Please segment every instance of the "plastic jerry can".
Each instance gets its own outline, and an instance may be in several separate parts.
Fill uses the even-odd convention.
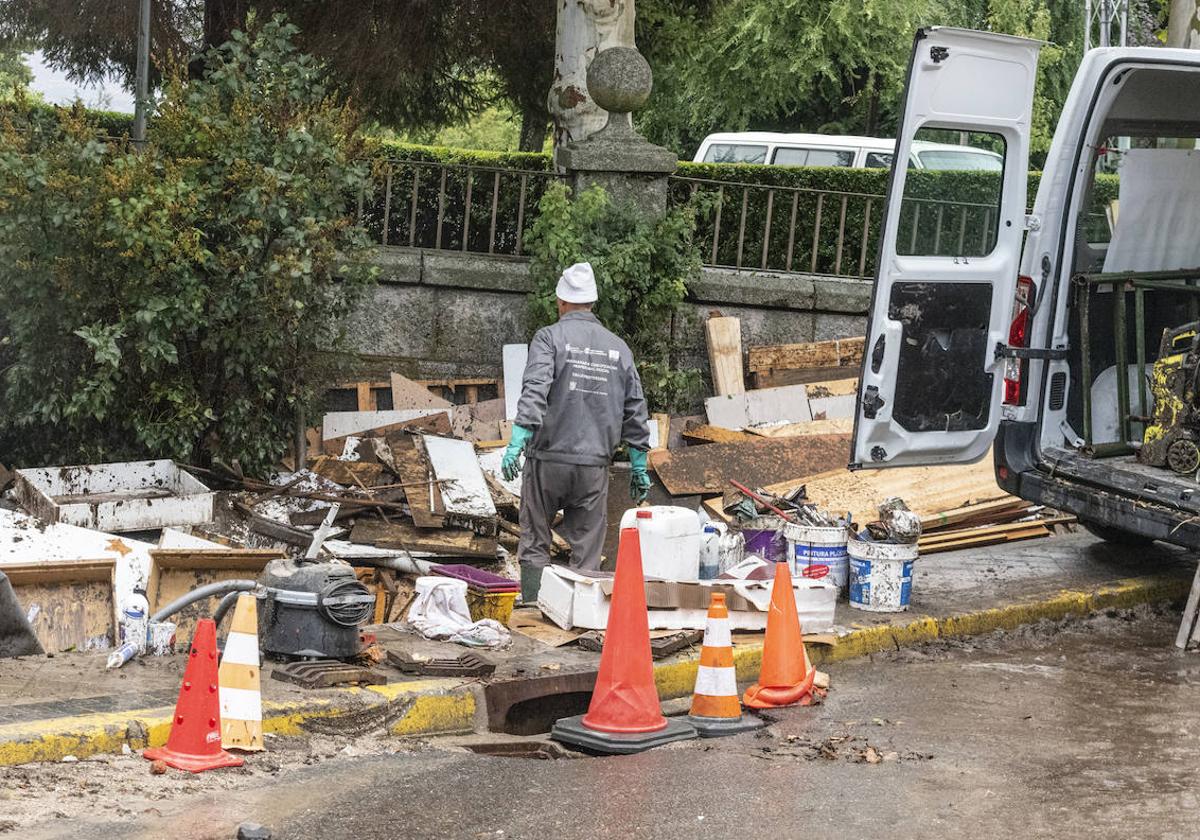
[[[644,576],[677,581],[694,581],[699,579],[701,539],[699,517],[696,511],[674,506],[650,506],[627,510],[622,516],[620,524],[622,528],[637,527],[639,531]]]

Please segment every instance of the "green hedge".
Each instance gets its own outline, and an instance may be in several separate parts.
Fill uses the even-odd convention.
[[[56,125],[61,113],[72,110],[79,106],[61,106],[39,103],[34,103],[22,114],[14,114],[10,108],[8,113],[15,121],[26,120],[32,130],[50,130]],[[104,134],[114,137],[128,136],[132,129],[134,115],[117,112],[92,109],[83,109],[89,119],[93,121]]]

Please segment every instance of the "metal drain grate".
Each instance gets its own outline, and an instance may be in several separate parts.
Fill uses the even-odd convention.
[[[469,651],[457,657],[419,659],[405,653],[388,651],[387,662],[403,673],[427,676],[480,677],[490,676],[495,670],[495,665],[477,654]]]
[[[305,688],[322,688],[348,684],[367,685],[377,685],[386,684],[387,680],[385,676],[365,667],[354,665],[336,660],[314,660],[293,662],[272,670],[271,675],[273,679],[293,683]]]

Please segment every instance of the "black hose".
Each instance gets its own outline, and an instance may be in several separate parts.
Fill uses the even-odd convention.
[[[196,602],[210,597],[227,593],[237,593],[255,589],[259,584],[253,580],[240,579],[236,580],[219,581],[199,587],[184,595],[160,609],[150,617],[150,622],[161,622],[188,606]]]
[[[232,608],[242,593],[242,590],[226,593],[222,598],[213,614],[213,620],[219,633],[222,621],[225,616]]]

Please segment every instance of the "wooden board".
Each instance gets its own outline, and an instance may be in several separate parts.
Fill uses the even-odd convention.
[[[789,370],[818,367],[853,366],[861,363],[866,337],[856,337],[797,344],[752,346],[748,352],[748,368],[753,373],[775,370]]]
[[[386,437],[407,433],[423,433],[439,435],[451,435],[452,423],[449,412],[439,412],[402,422],[384,425],[350,435],[321,440],[321,449],[324,454],[338,456],[343,453],[347,437]]]
[[[573,642],[586,631],[580,629],[564,630],[546,619],[536,607],[522,607],[514,610],[508,625],[509,629],[520,633],[525,636],[553,647],[559,647]]]
[[[968,522],[982,523],[987,518],[997,523],[1013,517],[1018,516],[1030,507],[1032,503],[1010,496],[1005,496],[997,499],[925,515],[921,517],[922,534],[941,529],[947,529]]]
[[[996,483],[992,458],[990,454],[975,464],[851,471],[842,469],[769,485],[764,489],[782,495],[801,485],[806,485],[808,499],[831,513],[852,512],[855,522],[861,525],[878,518],[877,505],[885,499],[894,495],[904,499],[909,508],[921,516],[960,507],[969,502],[997,499],[1005,495]]]
[[[820,381],[807,384],[805,389],[810,400],[831,397],[856,395],[858,390],[858,377],[843,377],[834,379]]]
[[[847,461],[849,457],[849,435],[813,435],[799,438],[758,438],[735,443],[715,443],[675,450],[651,452],[650,463],[660,480],[672,495],[725,492],[731,478],[752,487],[766,485],[784,475],[806,476],[815,475],[827,469],[829,465]]]
[[[921,554],[926,555],[972,547],[979,547],[1048,536],[1050,532],[1046,526],[1036,522],[1022,523],[1023,529],[996,533],[982,533],[971,537],[963,536],[960,540],[942,542],[929,545],[920,542],[919,549]]]
[[[422,455],[417,449],[412,436],[405,435],[401,438],[388,438],[393,457],[393,466],[400,483],[404,484],[405,497],[415,526],[422,528],[441,528],[445,522],[440,493],[436,492],[429,469]]]
[[[849,371],[854,370],[855,366],[832,366],[810,367],[791,370],[783,369],[753,372],[751,378],[754,388],[760,389],[818,382],[839,378]]]
[[[706,322],[705,327],[711,374],[715,394],[719,396],[734,395],[744,393],[744,382],[740,320],[735,317],[713,317]]]
[[[778,438],[787,437],[794,437],[817,434],[852,434],[854,421],[850,417],[830,420],[815,420],[802,423],[795,423],[770,426],[763,426],[748,428],[746,432],[757,436]]]
[[[392,395],[392,410],[435,408],[450,408],[452,403],[434,394],[426,387],[393,371],[390,378],[390,387]]]
[[[116,610],[113,592],[115,569],[115,558],[86,560],[54,561],[2,564],[0,568],[9,579],[18,602],[30,620],[33,631],[47,654],[70,650],[93,650],[116,645]]]
[[[754,435],[744,431],[736,431],[705,424],[686,429],[682,433],[682,438],[691,443],[736,443],[754,439]]]
[[[404,523],[387,523],[371,520],[362,520],[355,524],[349,539],[353,543],[374,545],[381,548],[401,549],[412,552],[426,552],[447,557],[473,557],[494,559],[496,555],[496,542],[494,538],[480,536],[470,531],[458,529],[420,529]]]
[[[147,586],[147,597],[152,613],[158,609],[199,586],[220,581],[240,579],[257,579],[270,561],[286,555],[271,549],[154,549],[150,551],[151,565]],[[184,644],[192,637],[197,619],[211,616],[222,596],[214,596],[186,607],[170,619],[177,625],[176,637],[178,643]]]

